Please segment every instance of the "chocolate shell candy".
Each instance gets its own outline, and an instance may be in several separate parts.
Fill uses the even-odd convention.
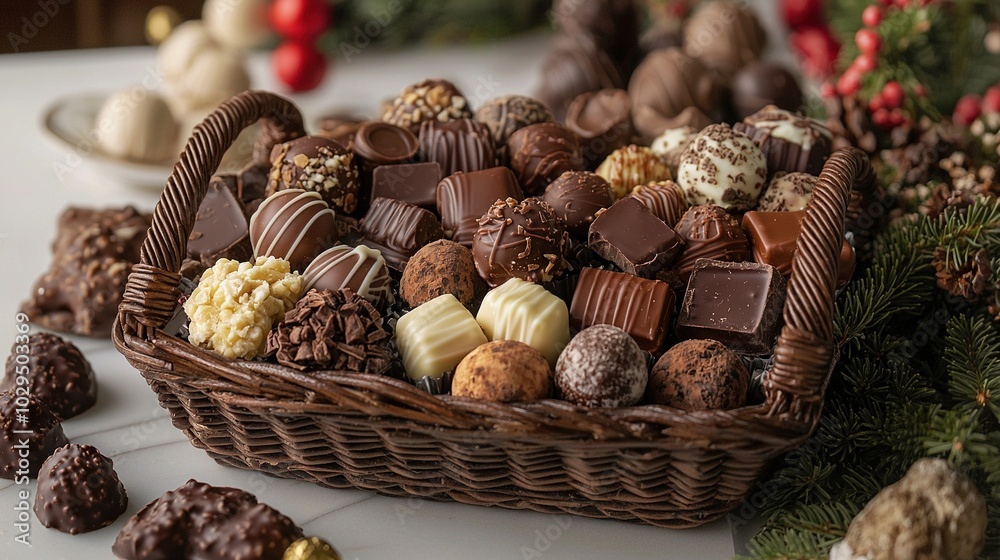
[[[606,180],[595,173],[584,171],[570,171],[563,174],[547,187],[541,199],[550,205],[557,216],[563,221],[569,234],[578,239],[586,239],[591,224],[599,211],[609,207],[615,200]]]
[[[501,161],[506,162],[507,156],[505,146],[511,134],[520,129],[533,124],[548,122],[554,122],[554,117],[544,103],[533,98],[519,95],[508,95],[488,100],[476,110],[475,119],[488,127],[498,150]]]
[[[412,309],[445,293],[455,296],[464,306],[471,306],[476,295],[477,281],[480,283],[471,251],[467,248],[452,241],[442,239],[425,245],[410,258],[400,280],[400,295]]]
[[[465,356],[456,368],[452,383],[451,391],[454,396],[465,397],[494,402],[533,402],[548,397],[552,390],[552,374],[549,363],[536,349],[524,343],[513,340],[498,340],[481,345]]]
[[[554,380],[559,397],[575,405],[587,407],[622,407],[637,404],[642,398],[648,379],[648,374],[645,357],[636,342],[625,332],[619,328],[601,324],[583,330],[573,338],[561,354],[557,363]]]
[[[555,38],[542,65],[542,83],[535,96],[550,109],[558,121],[564,119],[568,106],[572,100],[582,93],[610,88],[622,88],[625,84],[619,69],[604,49],[588,34],[562,34]]]
[[[791,263],[795,252],[803,221],[806,211],[770,212],[752,211],[744,215],[742,225],[752,242],[753,258],[756,262],[773,266],[786,278],[790,276],[792,267]],[[856,256],[853,248],[845,238],[842,244],[842,248],[840,256],[837,289],[841,288],[847,284],[853,274],[856,263]]]
[[[232,175],[236,190],[226,185],[223,179],[216,177],[211,181],[197,213],[187,245],[188,257],[198,261],[206,267],[213,266],[218,259],[225,258],[241,261],[249,261],[254,252],[249,237],[248,215],[245,206],[237,197],[235,192],[238,188],[238,179]]]
[[[513,133],[509,139],[507,146],[510,159],[510,164],[526,194],[534,194],[542,192],[549,184],[565,172],[583,170],[585,165],[581,148],[575,134],[565,126],[554,123],[541,123],[527,126]]]
[[[671,228],[655,216],[637,199],[628,197],[619,201],[599,214],[590,228],[588,245],[596,254],[613,263],[621,270],[630,274],[647,278],[655,278],[658,272],[671,264],[683,246],[683,242]]]
[[[380,252],[363,245],[352,247],[345,245],[338,245],[325,251],[315,258],[305,270],[303,274],[305,285],[304,292],[314,289],[335,291],[346,288],[367,300],[379,309],[384,310],[394,302],[389,273],[386,263]]]
[[[460,91],[452,82],[442,79],[426,79],[403,89],[399,96],[383,111],[381,120],[408,129],[416,135],[419,131],[422,123],[429,121],[444,122],[449,120],[473,117],[468,103]]]
[[[631,102],[627,91],[620,89],[605,89],[594,92],[585,92],[576,97],[569,106],[565,120],[566,126],[578,136],[588,170],[594,169],[613,151],[630,143],[633,135],[633,127],[631,119]]]
[[[553,367],[559,355],[570,339],[570,329],[568,311],[565,302],[539,285],[516,278],[512,278],[500,286],[489,291],[484,298],[476,318],[489,340],[515,340],[527,344],[542,354]]]
[[[26,391],[21,391],[0,393],[0,432],[2,436],[0,443],[0,477],[17,481],[36,477],[43,463],[56,449],[69,443],[58,419],[49,409],[46,404]]]
[[[473,237],[479,226],[477,221],[496,201],[511,198],[520,201],[523,197],[517,178],[507,167],[495,167],[488,169],[467,173],[458,173],[445,178],[437,185],[437,208],[446,236],[467,247],[471,247]]]
[[[672,178],[669,170],[665,163],[648,148],[642,146],[630,145],[613,151],[597,168],[596,173],[607,180],[616,199],[625,198],[636,186],[656,181],[668,180]]]
[[[260,206],[251,218],[249,230],[255,257],[268,256],[288,260],[293,271],[304,271],[310,262],[327,248],[336,244],[338,233],[334,212],[317,192],[295,189],[288,189],[269,196]]]
[[[38,477],[38,492],[35,497],[33,510],[43,526],[71,534],[87,533],[111,524],[126,510],[128,502],[126,491],[113,467],[113,461],[101,454],[97,448],[89,445],[69,444],[58,449],[42,464]]]
[[[707,67],[718,73],[723,81],[728,81],[740,68],[758,59],[767,42],[767,35],[750,6],[744,2],[725,0],[715,0],[701,5],[684,25],[684,50],[690,56],[699,60]]]
[[[95,404],[97,396],[97,381],[90,364],[75,345],[53,334],[40,332],[29,335],[27,342],[27,352],[17,352],[23,346],[15,343],[6,363],[6,374],[0,387],[1,392],[14,392],[18,387],[18,378],[22,376],[27,379],[26,390],[46,403],[55,416],[63,420],[76,416]]]
[[[300,189],[319,193],[327,204],[334,210],[350,214],[355,211],[358,203],[359,177],[354,154],[335,141],[319,136],[306,136],[276,146],[272,155],[272,167],[266,194],[270,194],[287,189]]]
[[[664,180],[636,186],[628,196],[641,202],[655,216],[672,228],[678,223],[689,206],[683,190],[673,180]]]
[[[479,221],[479,228],[474,235],[472,249],[477,269],[481,277],[492,287],[499,286],[511,278],[518,278],[539,284],[549,282],[563,275],[567,265],[564,257],[569,239],[551,207],[539,199],[529,198],[522,202],[509,198],[504,201],[497,201]]]
[[[696,340],[683,341],[673,347],[658,359],[651,372],[646,392],[648,402],[655,404],[660,404],[687,411],[722,410],[734,409],[746,404],[750,375],[742,359],[720,342],[713,340]]]
[[[769,106],[746,118],[742,122],[734,124],[734,130],[747,135],[759,146],[767,160],[769,174],[773,175],[778,172],[803,172],[818,176],[831,153],[832,142],[829,130],[817,120],[797,115],[775,107]]]
[[[368,121],[359,126],[352,138],[350,148],[354,152],[359,171],[358,208],[360,214],[366,211],[373,196],[373,173],[379,166],[409,162],[416,157],[419,146],[416,136],[407,129],[379,121]]]
[[[768,169],[766,157],[749,137],[732,129],[728,125],[720,124],[704,128],[685,151],[678,168],[677,182],[685,191],[690,204],[715,204],[734,211],[747,210],[754,208],[766,182]]]
[[[633,0],[588,0],[584,2],[577,0],[555,0],[549,15],[558,28],[570,35],[592,37],[599,46],[608,53],[622,71],[630,70],[638,53],[638,39],[641,28],[638,8]]]
[[[737,221],[720,207],[713,205],[700,205],[689,208],[674,229],[684,242],[684,249],[674,266],[682,281],[686,283],[698,259],[709,259],[732,262],[740,262],[750,260],[750,248],[746,233]]]
[[[459,172],[472,172],[494,167],[496,163],[496,152],[492,135],[485,124],[467,118],[442,122],[428,121],[421,125],[419,135],[420,156],[423,161],[435,161],[441,165],[441,172],[444,177]]]
[[[736,114],[736,118],[741,120],[770,105],[793,112],[799,111],[803,104],[803,93],[796,77],[782,65],[767,61],[756,61],[742,67],[735,75],[730,83],[731,101]]]
[[[714,122],[713,116],[719,113],[722,100],[722,90],[713,79],[705,66],[675,47],[651,52],[636,69],[631,78],[628,88],[632,103],[633,121],[644,142],[650,142],[667,129],[689,126],[699,130]]]
[[[431,212],[398,200],[377,197],[373,202],[369,211],[361,222],[360,227],[365,244],[379,251],[390,267],[396,270],[403,270],[408,260],[423,246],[433,241],[443,238],[444,233],[440,223]]]

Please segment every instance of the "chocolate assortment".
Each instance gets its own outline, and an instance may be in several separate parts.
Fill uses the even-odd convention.
[[[96,448],[90,445],[68,444],[58,449],[42,464],[38,476],[38,491],[35,497],[33,511],[43,526],[73,535],[97,530],[113,523],[126,509],[128,502],[126,491],[113,467],[113,461],[104,455]]]
[[[515,199],[497,200],[479,221],[479,227],[473,237],[472,249],[476,267],[481,277],[492,287],[499,286],[511,278],[519,278],[536,283],[545,283],[564,275],[567,264],[564,257],[568,243],[568,237],[551,207],[539,199],[529,198],[520,203]]]
[[[657,273],[672,263],[683,246],[683,242],[671,227],[652,214],[643,203],[633,197],[627,197],[617,202],[607,209],[601,212],[590,227],[588,244],[596,254],[612,262],[621,270],[630,274],[646,278],[655,278]]]
[[[76,416],[94,405],[97,398],[97,381],[91,365],[75,345],[53,334],[38,332],[30,335],[27,340],[27,352],[17,352],[19,344],[15,343],[7,360],[5,377],[0,385],[0,392],[18,392],[18,371],[27,372],[27,386],[20,386],[20,390],[25,390],[46,403],[53,414],[62,420]],[[18,357],[27,355],[26,363],[18,364]]]
[[[446,177],[437,185],[436,204],[437,211],[441,218],[441,223],[447,237],[467,247],[471,247],[473,238],[479,226],[478,221],[496,201],[511,198],[522,201],[523,195],[517,179],[508,167],[495,167],[468,173],[459,173]]]

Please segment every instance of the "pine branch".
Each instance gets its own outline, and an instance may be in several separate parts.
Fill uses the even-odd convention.
[[[992,324],[982,317],[974,318],[966,316],[959,316],[952,319],[948,324],[947,344],[948,348],[944,356],[950,378],[949,391],[961,410],[971,413],[986,410],[990,412],[994,419],[1000,420],[1000,333]]]

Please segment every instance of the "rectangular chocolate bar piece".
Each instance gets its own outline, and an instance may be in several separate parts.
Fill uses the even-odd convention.
[[[662,354],[665,349],[667,334],[676,301],[675,295],[669,285],[660,281],[647,279],[624,273],[592,268],[583,268],[570,306],[571,325],[578,330],[597,324],[613,325],[629,333],[642,349],[656,355]]]
[[[473,236],[478,228],[478,221],[496,201],[511,198],[521,201],[523,196],[519,183],[511,170],[505,167],[495,167],[479,171],[453,174],[443,179],[437,186],[437,208],[446,236],[471,249]]]
[[[433,241],[444,238],[441,225],[434,214],[427,210],[395,199],[385,198],[377,198],[372,201],[370,209],[360,223],[362,243],[381,252],[388,266],[398,271],[402,271],[409,259],[423,246]]]
[[[774,266],[756,263],[736,263],[703,259],[698,259],[689,280],[676,327],[676,334],[681,339],[711,339],[722,343],[738,354],[765,355],[771,352],[779,330],[786,292],[786,280]]]
[[[658,218],[640,201],[632,197],[627,197],[616,202],[610,207],[598,213],[589,230],[588,242],[590,248],[603,258],[613,263],[624,272],[645,278],[655,278],[657,273],[672,263],[683,247],[683,242],[673,229]]]
[[[437,162],[380,165],[374,169],[372,179],[372,198],[384,197],[398,200],[436,212],[437,186],[441,179],[441,167]]]

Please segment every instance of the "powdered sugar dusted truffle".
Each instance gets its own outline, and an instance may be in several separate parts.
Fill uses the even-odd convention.
[[[624,198],[637,186],[653,181],[672,179],[670,171],[666,164],[647,147],[634,145],[629,145],[614,151],[604,160],[596,170],[596,174],[604,178],[609,184],[616,199]]]
[[[555,383],[560,397],[575,405],[590,407],[620,407],[633,405],[641,401],[648,379],[648,373],[644,356],[638,345],[625,331],[611,325],[595,325],[585,329],[572,339],[560,356],[556,366]]]
[[[736,132],[726,124],[717,124],[706,127],[685,150],[678,169],[677,181],[684,190],[691,205],[711,203],[731,210],[751,210],[755,205],[767,180],[767,160],[756,144],[746,135]]]
[[[760,199],[756,210],[763,211],[799,211],[805,209],[812,192],[818,180],[816,176],[806,173],[788,173],[780,172],[773,177]]]
[[[677,170],[682,156],[684,152],[697,135],[699,131],[689,126],[683,127],[666,129],[657,137],[653,141],[649,148],[670,168],[672,174],[676,175]]]

